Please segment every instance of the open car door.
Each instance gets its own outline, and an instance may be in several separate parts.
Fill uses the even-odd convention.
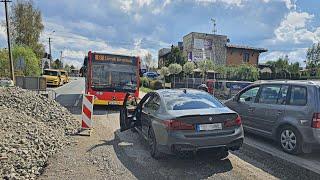
[[[121,132],[129,129],[133,127],[134,127],[134,123],[135,119],[134,116],[135,110],[137,106],[137,99],[133,96],[131,94],[127,93],[124,100],[123,104],[120,109],[120,130]]]

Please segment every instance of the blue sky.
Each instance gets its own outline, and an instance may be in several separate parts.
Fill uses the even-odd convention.
[[[52,47],[55,58],[59,58],[62,50],[65,63],[73,64],[80,66],[84,56],[89,50],[100,51],[143,56],[149,52],[157,59],[157,53],[160,48],[167,47],[182,40],[182,37],[190,32],[202,32],[211,33],[213,28],[210,18],[216,18],[218,34],[223,34],[228,36],[232,44],[238,44],[266,48],[270,51],[261,55],[260,62],[276,59],[287,54],[292,62],[305,60],[305,50],[314,43],[320,41],[320,0],[314,0],[197,0],[80,0],[34,0],[35,5],[42,11],[45,30],[41,36],[41,40],[48,49],[47,37],[52,37]],[[0,47],[6,47],[5,31],[3,27],[0,28]],[[0,9],[2,21],[4,17],[3,4]],[[51,33],[54,29],[55,33]]]

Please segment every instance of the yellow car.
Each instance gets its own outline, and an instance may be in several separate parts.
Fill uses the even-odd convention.
[[[42,76],[46,78],[47,84],[48,85],[58,86],[63,85],[63,80],[62,82],[61,74],[60,70],[52,69],[45,69]]]
[[[61,79],[63,83],[67,83],[71,80],[70,79],[68,75],[67,71],[63,70],[60,70],[61,74]]]

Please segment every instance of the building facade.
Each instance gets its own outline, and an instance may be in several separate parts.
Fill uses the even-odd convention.
[[[171,50],[170,48],[163,48],[159,50],[158,53],[158,68],[163,68],[161,67],[165,66],[165,62],[168,58],[169,54],[170,56]]]
[[[187,58],[188,61],[197,62],[206,59],[211,60],[216,65],[232,65],[249,64],[254,66],[258,66],[260,53],[267,52],[267,49],[261,48],[257,48],[241,45],[233,45],[229,43],[230,41],[227,36],[223,35],[209,34],[205,33],[191,32],[183,37],[183,42],[179,42],[178,45],[179,49],[183,51],[183,56]],[[158,63],[158,67],[160,68],[164,66],[167,59],[171,52],[171,48],[163,48],[159,50]]]
[[[249,64],[257,67],[258,66],[260,53],[267,52],[267,49],[259,48],[255,48],[246,46],[242,46],[238,45],[227,44],[226,46],[227,52],[226,61],[226,65],[232,65]]]
[[[200,61],[204,59],[208,59],[212,60],[215,64],[223,65],[226,64],[226,57],[227,53],[226,44],[228,43],[228,39],[226,35],[221,35],[209,34],[203,33],[192,32],[183,37],[183,54],[187,57],[189,61],[193,61],[195,62]]]

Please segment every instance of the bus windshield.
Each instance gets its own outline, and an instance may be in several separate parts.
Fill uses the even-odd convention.
[[[102,90],[110,90],[110,89],[114,90],[127,91],[132,92],[136,90],[137,86],[137,66],[131,65],[120,64],[106,63],[93,63],[92,72],[92,88]]]

